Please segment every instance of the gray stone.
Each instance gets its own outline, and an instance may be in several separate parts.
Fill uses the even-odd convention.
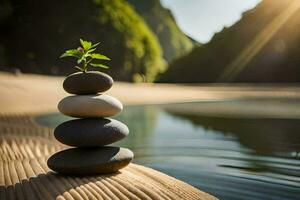
[[[110,144],[120,140],[126,137],[130,133],[126,125],[118,121],[113,119],[108,119],[100,118],[98,119],[80,119],[72,120],[65,122],[61,124],[55,129],[54,134],[56,139],[62,143],[70,146],[81,147],[91,147],[102,146]]]
[[[118,100],[115,98],[108,95],[77,95],[73,96],[70,96],[66,97],[59,102],[58,107],[59,111],[64,114],[72,117],[83,118],[107,117],[113,116],[117,114],[122,111],[123,107],[122,103]]]
[[[49,168],[59,173],[66,174],[82,175],[103,174],[116,172],[129,164],[133,158],[133,153],[129,149],[117,147],[97,147],[95,148],[73,148],[61,151],[53,155],[49,158],[47,163]]]
[[[85,73],[81,72],[74,73],[70,75],[65,79],[63,83],[63,87],[65,91],[71,94],[80,94],[78,95],[85,94],[94,94],[104,92],[108,90],[112,87],[113,83],[113,79],[108,75],[104,73],[96,71],[89,71]]]

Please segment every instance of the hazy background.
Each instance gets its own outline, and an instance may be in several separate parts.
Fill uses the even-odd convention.
[[[119,81],[140,82],[197,83],[231,82],[266,83],[299,82],[300,78],[300,16],[300,2],[296,0],[227,0],[223,1],[213,0],[143,0],[89,0],[85,1],[75,0],[60,1],[56,0],[42,4],[37,0],[3,0],[0,4],[0,70],[15,72],[34,73],[50,75],[66,75],[75,71],[73,59],[58,59],[64,50],[78,47],[80,38],[96,42],[101,41],[101,53],[108,55],[113,60],[105,64],[112,66],[106,72]]]

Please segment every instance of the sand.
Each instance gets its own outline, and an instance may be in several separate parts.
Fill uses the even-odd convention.
[[[124,105],[139,104],[157,104],[166,103],[185,102],[214,100],[242,98],[264,98],[268,97],[285,98],[300,98],[300,88],[296,85],[221,85],[216,84],[204,85],[187,85],[165,84],[134,84],[130,83],[116,82],[111,90],[106,93],[119,99]],[[62,88],[63,77],[54,77],[38,75],[28,75],[24,74],[16,76],[16,75],[1,72],[0,75],[0,107],[1,113],[19,113],[34,114],[46,112],[57,112],[57,105],[60,99],[68,95]]]

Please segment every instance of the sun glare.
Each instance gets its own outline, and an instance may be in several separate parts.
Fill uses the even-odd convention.
[[[229,82],[233,80],[237,75],[245,69],[247,65],[262,49],[272,38],[278,31],[288,20],[290,17],[298,11],[299,13],[300,5],[300,1],[295,0],[288,6],[276,17],[263,29],[261,31],[241,52],[224,70],[221,74],[217,81],[225,81]]]

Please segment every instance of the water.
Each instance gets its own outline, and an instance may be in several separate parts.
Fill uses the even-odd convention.
[[[173,176],[222,199],[300,199],[300,121],[297,117],[297,113],[300,107],[297,102],[287,102],[282,106],[292,110],[283,114],[280,119],[280,112],[276,112],[277,101],[253,101],[214,102],[175,104],[155,106],[129,106],[116,118],[128,125],[131,134],[117,145],[130,148],[135,154],[134,162],[140,164],[148,166]],[[54,127],[63,121],[70,119],[59,114],[52,114],[37,118],[38,122],[44,125]],[[257,107],[262,106],[255,113],[242,109],[245,105]],[[271,105],[275,105],[274,109],[269,109]],[[219,108],[216,110],[206,108]],[[237,112],[227,112],[228,110]]]

